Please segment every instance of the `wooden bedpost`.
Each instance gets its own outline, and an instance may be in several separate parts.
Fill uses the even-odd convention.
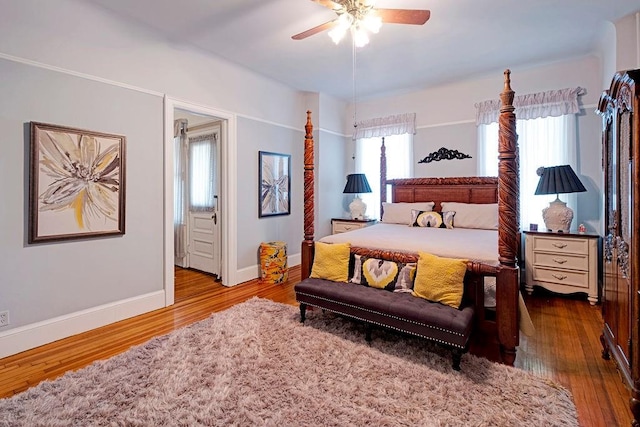
[[[387,196],[386,185],[387,168],[386,161],[386,154],[385,139],[386,138],[382,137],[381,149],[380,158],[380,216],[379,220],[381,220],[383,211],[382,207],[382,203],[386,202],[386,194]]]
[[[499,154],[498,191],[499,220],[498,249],[500,266],[497,277],[496,298],[496,311],[498,327],[498,334],[503,362],[510,365],[514,364],[516,353],[516,347],[519,343],[518,307],[519,289],[518,253],[519,243],[519,172],[515,109],[513,105],[514,93],[510,85],[510,70],[505,70],[504,75],[504,89],[500,96],[501,102],[499,121]]]
[[[314,241],[314,154],[313,125],[311,119],[311,111],[307,111],[307,120],[305,126],[304,159],[304,239],[301,245],[301,280],[308,278],[310,274],[313,257]]]

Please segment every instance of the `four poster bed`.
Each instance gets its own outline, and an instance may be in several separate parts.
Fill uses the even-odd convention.
[[[452,245],[439,243],[425,250],[436,255],[467,259],[467,273],[465,277],[465,292],[471,288],[476,309],[473,315],[473,330],[499,344],[501,361],[513,366],[519,341],[519,272],[517,262],[520,241],[519,228],[517,136],[513,100],[514,94],[510,86],[510,70],[504,72],[504,89],[501,95],[501,106],[499,120],[499,177],[429,178],[417,178],[386,180],[386,160],[384,142],[381,151],[381,189],[390,184],[393,204],[403,203],[434,202],[433,211],[443,211],[442,202],[465,204],[461,206],[497,205],[497,228],[493,234],[481,234],[489,230],[474,230],[480,235],[472,239],[477,243],[475,254],[461,252],[457,257]],[[301,277],[303,281],[311,275],[314,253],[314,154],[311,113],[307,112],[304,158],[304,240],[301,247],[302,262]],[[376,244],[357,239],[358,233],[379,227],[380,235],[385,233],[397,236],[402,229],[389,228],[396,225],[404,230],[415,228],[394,224],[384,224],[384,215],[382,224],[347,233],[340,237],[351,241],[351,254],[388,259],[406,263],[417,262],[419,249],[405,242],[396,242],[388,239]],[[429,237],[417,237],[416,241],[431,241],[436,232],[440,232],[448,243],[457,239],[467,250],[471,245],[471,234],[463,235],[461,230],[450,230],[431,228]],[[483,283],[488,279],[495,282],[495,308],[485,311]],[[386,193],[381,191],[382,202],[386,204]],[[445,245],[449,253],[441,253]],[[305,313],[301,310],[303,321]]]

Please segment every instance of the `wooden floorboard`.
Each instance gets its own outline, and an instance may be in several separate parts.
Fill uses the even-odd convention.
[[[53,379],[70,370],[77,370],[97,360],[109,358],[149,339],[187,325],[256,296],[287,304],[296,305],[293,287],[300,279],[300,267],[290,268],[289,282],[279,285],[262,284],[255,280],[229,288],[223,286],[215,277],[192,270],[176,268],[175,305],[86,332],[8,357],[0,360],[0,397],[11,396],[48,379]],[[631,424],[631,415],[627,404],[630,394],[619,377],[613,361],[602,360],[599,338],[603,324],[600,305],[592,306],[584,298],[561,296],[537,289],[532,296],[525,295],[525,300],[537,333],[532,337],[521,336],[515,366],[538,375],[553,379],[571,392],[577,407],[580,424],[584,426],[627,426]],[[474,352],[491,359],[496,357],[497,349],[489,347],[483,350],[474,345]]]

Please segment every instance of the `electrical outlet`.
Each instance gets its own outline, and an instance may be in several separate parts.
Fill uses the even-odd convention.
[[[4,311],[0,312],[0,327],[6,326],[9,325],[9,311]]]

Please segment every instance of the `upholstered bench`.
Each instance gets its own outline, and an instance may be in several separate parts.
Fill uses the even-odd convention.
[[[352,283],[344,283],[314,278],[307,278],[294,286],[297,300],[300,304],[301,321],[305,322],[306,306],[312,306],[363,321],[367,324],[366,340],[371,341],[371,325],[378,325],[425,338],[441,344],[452,349],[453,369],[460,370],[461,356],[467,351],[474,324],[474,307],[464,301],[458,309],[443,304],[412,296],[411,293],[393,292]]]

